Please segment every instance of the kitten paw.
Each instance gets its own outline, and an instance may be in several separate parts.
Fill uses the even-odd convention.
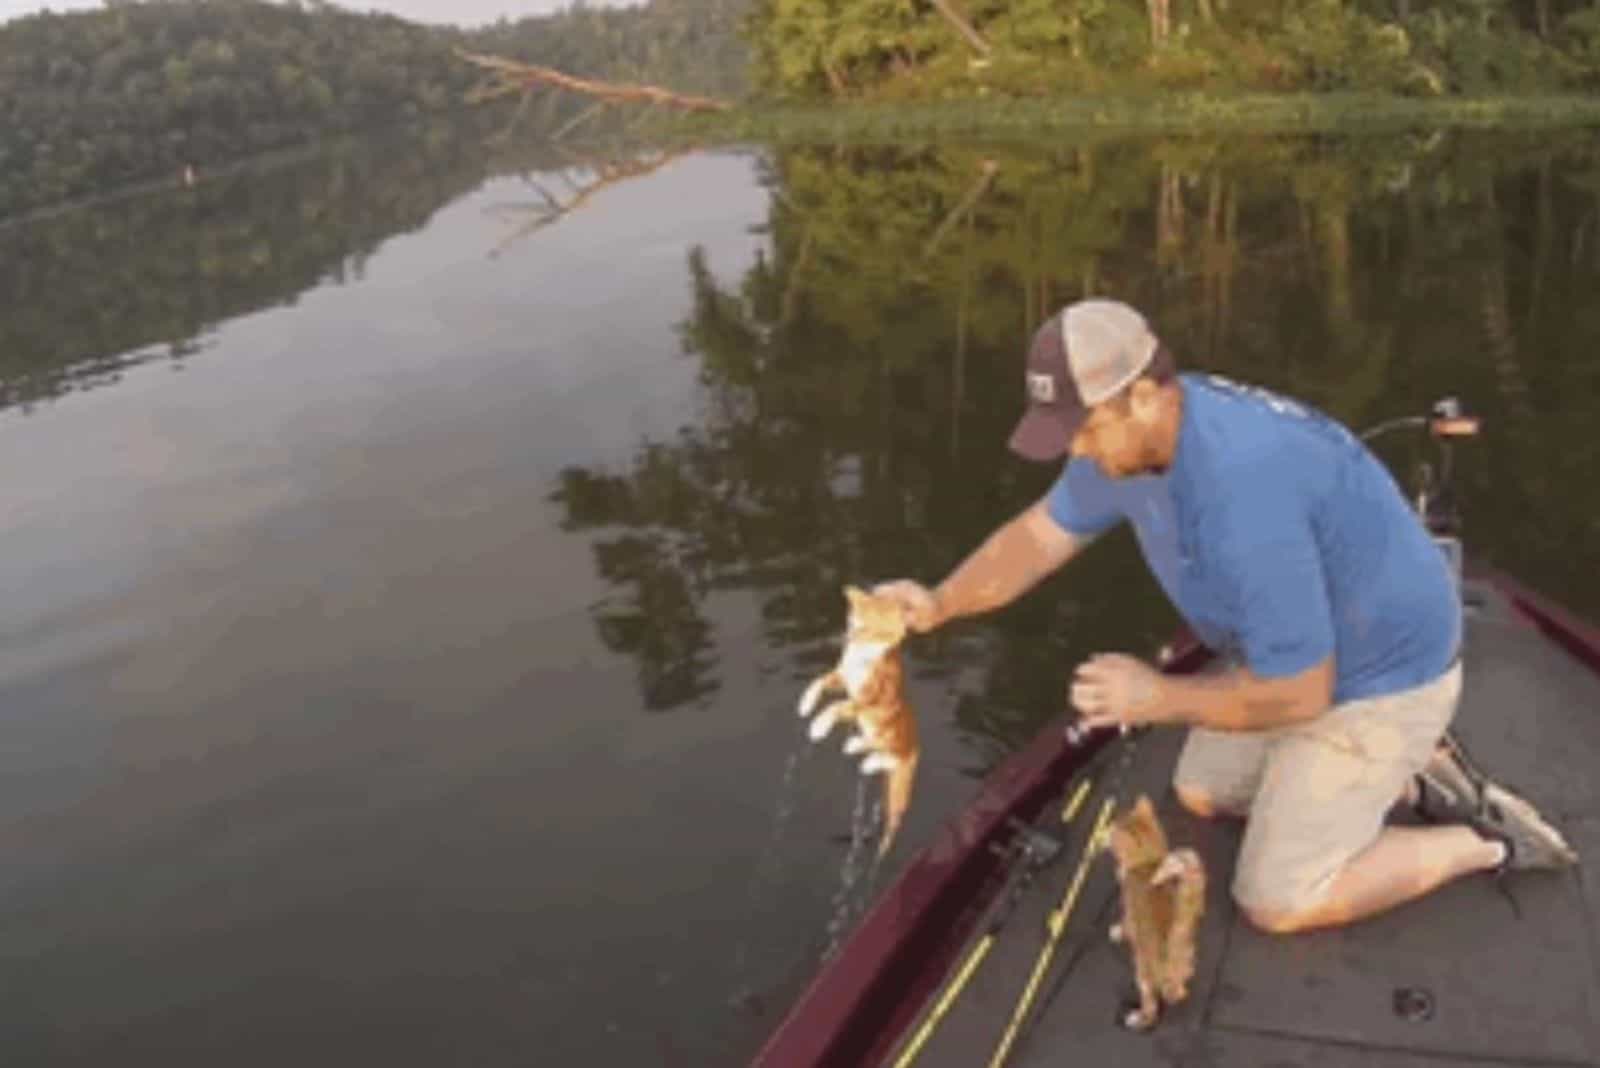
[[[802,717],[809,716],[814,710],[821,697],[826,681],[826,675],[813,681],[802,694],[798,704],[798,714]]]
[[[1122,1026],[1133,1031],[1146,1031],[1153,1027],[1156,1021],[1156,1014],[1152,1012],[1147,1014],[1137,1009],[1127,1010],[1122,1019]]]
[[[853,755],[866,751],[869,747],[869,743],[863,735],[858,733],[847,737],[843,747],[843,752],[847,755]]]
[[[898,765],[898,761],[893,756],[883,753],[875,752],[870,754],[861,762],[861,770],[863,774],[872,774],[876,772],[892,771]]]
[[[1111,924],[1108,933],[1110,941],[1114,944],[1121,944],[1125,941],[1126,935],[1124,925],[1120,922]]]
[[[1139,988],[1128,991],[1118,1002],[1116,1021],[1123,1028],[1140,1032],[1149,1030],[1155,1025],[1160,1014],[1161,1007],[1155,987],[1144,988],[1142,983]]]
[[[1157,885],[1183,879],[1190,876],[1202,866],[1197,854],[1191,849],[1180,849],[1167,854],[1150,877],[1150,884]]]
[[[808,735],[813,742],[819,742],[826,737],[836,723],[836,713],[830,708],[817,715],[808,729]]]

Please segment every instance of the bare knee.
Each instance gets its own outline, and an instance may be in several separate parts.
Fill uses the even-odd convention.
[[[1303,931],[1338,922],[1336,901],[1327,892],[1316,892],[1308,888],[1292,888],[1282,885],[1267,887],[1254,880],[1236,878],[1232,891],[1233,900],[1240,913],[1252,927],[1267,934],[1285,934]]]
[[[1174,792],[1181,806],[1191,813],[1203,819],[1215,819],[1229,814],[1216,804],[1211,795],[1202,789],[1182,784],[1174,784]]]
[[[1264,933],[1275,934],[1293,933],[1314,926],[1314,916],[1309,910],[1300,910],[1279,906],[1249,905],[1236,900],[1239,910],[1249,924]]]

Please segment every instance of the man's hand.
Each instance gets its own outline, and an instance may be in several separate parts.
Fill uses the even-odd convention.
[[[871,592],[875,596],[887,597],[899,605],[910,629],[919,633],[927,633],[942,623],[939,601],[936,593],[911,580],[896,580],[875,586]]]
[[[1098,654],[1078,667],[1070,692],[1071,703],[1084,715],[1078,726],[1080,730],[1116,726],[1133,726],[1164,721],[1166,711],[1163,700],[1163,676],[1155,668],[1134,657],[1121,654]]]

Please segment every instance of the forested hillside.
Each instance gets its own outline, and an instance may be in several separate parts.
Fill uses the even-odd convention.
[[[463,121],[466,95],[480,74],[453,53],[457,46],[512,55],[599,77],[650,79],[730,94],[738,92],[745,54],[737,36],[737,0],[665,0],[626,10],[573,10],[473,32],[422,26],[389,16],[248,0],[152,0],[88,12],[34,15],[0,25],[0,218],[145,180],[170,179],[192,165],[199,172],[276,149],[437,115]],[[570,99],[542,114],[551,121],[578,104]],[[491,129],[495,119],[473,117]]]
[[[27,17],[0,27],[0,214],[60,201],[125,183],[177,173],[186,163],[200,168],[337,133],[457,107],[472,78],[451,55],[447,36],[395,18],[301,10],[273,3],[215,2],[123,4],[104,11]]]
[[[553,67],[569,73],[663,85],[686,92],[728,97],[739,97],[745,90],[748,49],[739,34],[747,0],[653,0],[641,6],[614,8],[577,4],[558,14],[496,26],[471,34],[472,46],[478,50]]]
[[[986,93],[1067,94],[1157,89],[1307,91],[1366,89],[1429,96],[1600,88],[1600,4],[1595,0],[752,0],[749,24],[758,86],[786,97],[883,95],[962,96]]]
[[[0,218],[141,181],[170,180],[191,165],[200,173],[267,151],[422,118],[474,124],[531,139],[559,128],[588,106],[586,100],[549,88],[468,111],[467,97],[480,72],[454,54],[457,48],[509,57],[592,78],[645,82],[719,97],[821,101],[1086,96],[1169,90],[1303,92],[1373,90],[1422,97],[1600,91],[1600,0],[659,0],[620,9],[575,3],[560,13],[469,31],[413,24],[395,17],[257,0],[114,0],[106,10],[22,18],[0,26]]]

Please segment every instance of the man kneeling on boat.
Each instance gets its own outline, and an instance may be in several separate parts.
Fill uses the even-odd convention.
[[[1347,429],[1313,409],[1272,393],[1212,376],[1178,373],[1171,355],[1136,310],[1115,301],[1088,300],[1069,305],[1039,328],[1026,355],[1027,411],[1009,443],[1014,451],[1035,462],[1067,461],[1049,493],[999,529],[932,591],[908,579],[885,584],[919,632],[1007,604],[1078,554],[1093,539],[1123,520],[1132,523],[1147,565],[1192,630],[1217,656],[1220,669],[1198,676],[1168,676],[1132,656],[1103,653],[1078,666],[1070,694],[1085,726],[1184,725],[1190,730],[1173,778],[1176,796],[1193,813],[1247,818],[1232,895],[1255,926],[1281,932],[1346,923],[1412,900],[1470,872],[1567,867],[1577,855],[1528,803],[1473,768],[1447,733],[1461,694],[1462,605],[1446,559],[1381,463]],[[1386,817],[1396,802],[1409,804],[1435,826],[1387,826]]]

